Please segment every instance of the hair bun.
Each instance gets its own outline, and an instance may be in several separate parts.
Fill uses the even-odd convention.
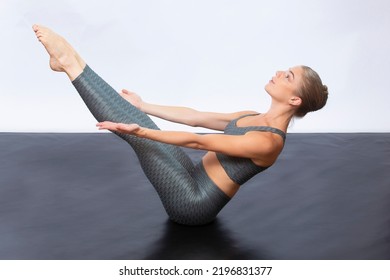
[[[328,94],[328,87],[325,85],[323,85],[323,89],[324,93]]]

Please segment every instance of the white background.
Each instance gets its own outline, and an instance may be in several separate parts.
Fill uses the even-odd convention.
[[[321,111],[309,114],[304,119],[294,121],[289,132],[389,132],[390,76],[390,2],[386,0],[299,0],[295,1],[225,0],[111,0],[107,1],[85,0],[0,0],[1,49],[0,86],[0,132],[96,132],[95,121],[64,74],[49,71],[47,54],[32,32],[31,25],[37,23],[47,25],[68,39],[93,69],[116,89],[126,88],[136,91],[147,101],[159,104],[188,106],[201,110],[227,112],[250,109],[262,112],[267,110],[270,100],[263,88],[276,71],[303,63],[318,71],[330,91],[328,105]],[[162,129],[178,127],[158,121]],[[200,130],[180,127],[184,130]]]

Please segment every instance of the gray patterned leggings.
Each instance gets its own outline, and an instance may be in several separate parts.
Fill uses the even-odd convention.
[[[223,207],[229,202],[230,198],[213,183],[207,175],[201,161],[196,166],[180,147],[135,137],[127,134],[115,133],[132,146],[136,153],[145,174],[156,190],[170,219],[178,223],[188,225],[199,225],[206,224],[212,221]],[[93,115],[99,122],[104,121],[127,123],[135,123],[147,128],[158,129],[156,125],[147,115],[125,100],[87,65],[84,70],[72,83]]]

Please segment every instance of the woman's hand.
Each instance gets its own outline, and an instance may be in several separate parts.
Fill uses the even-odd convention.
[[[107,129],[108,130],[126,134],[137,135],[137,132],[140,132],[141,128],[138,124],[131,124],[117,123],[106,121],[105,121],[97,124],[96,126],[101,130]]]
[[[119,92],[120,96],[137,108],[142,111],[142,108],[143,102],[140,96],[133,92],[129,91],[123,88],[121,92]]]

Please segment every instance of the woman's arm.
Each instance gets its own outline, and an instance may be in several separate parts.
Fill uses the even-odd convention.
[[[185,107],[171,106],[157,105],[145,102],[136,94],[127,90],[123,90],[120,94],[121,96],[145,113],[165,120],[195,127],[202,127],[222,131],[231,120],[237,118],[242,115],[246,114],[257,113],[254,111],[244,111],[233,113],[224,113],[202,112],[191,108]]]
[[[268,135],[256,132],[250,132],[244,135],[207,134],[197,134],[188,132],[155,130],[142,127],[136,124],[126,124],[107,122],[97,123],[98,129],[106,129],[122,133],[134,135],[141,138],[144,138],[168,144],[176,145],[190,148],[217,152],[232,156],[255,159],[272,164],[279,153],[283,145],[282,142],[273,141]]]

